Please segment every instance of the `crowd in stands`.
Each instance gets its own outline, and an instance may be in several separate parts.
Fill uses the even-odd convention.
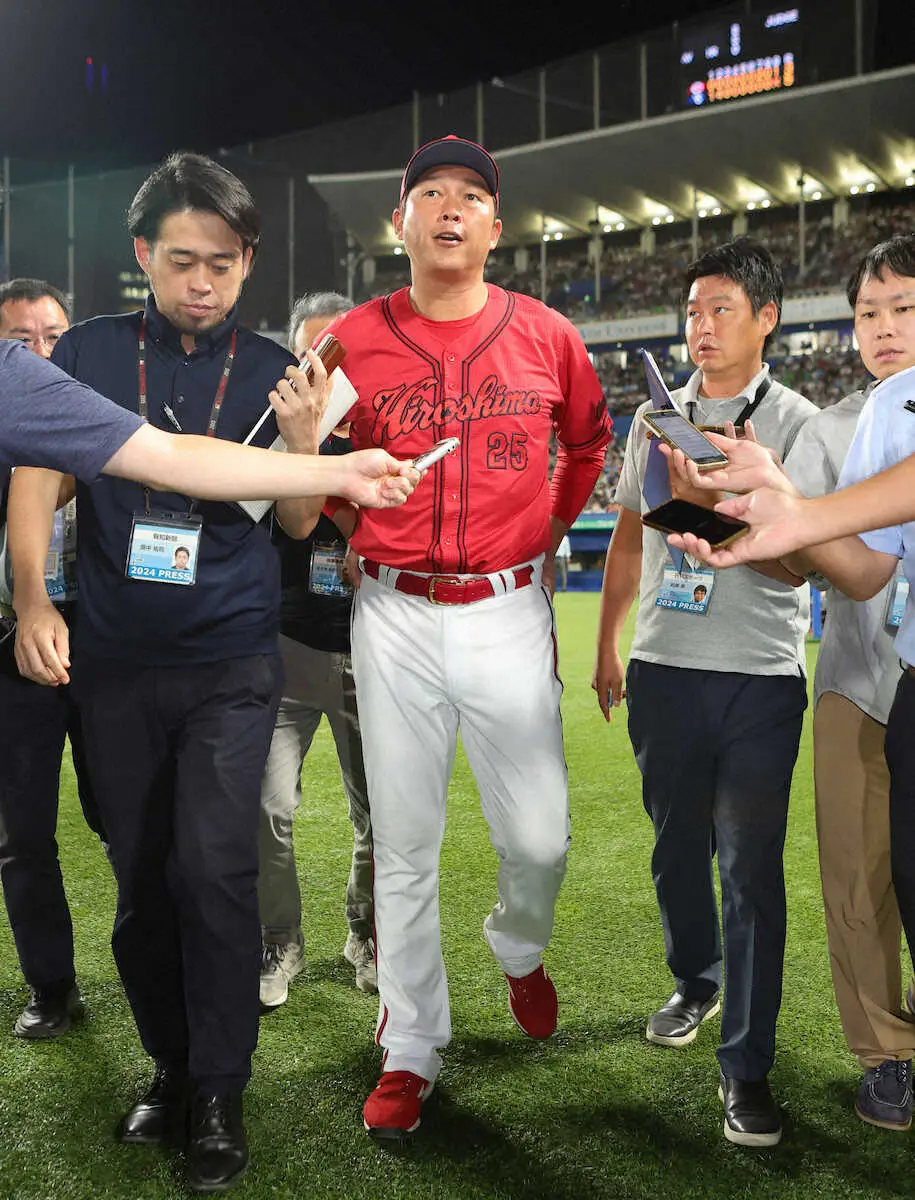
[[[546,302],[575,321],[625,317],[680,308],[679,282],[694,254],[691,236],[682,236],[683,224],[660,229],[654,253],[648,255],[638,246],[606,241],[601,260],[602,282],[600,305],[594,304],[594,266],[588,259],[586,239],[549,246]],[[796,210],[757,212],[748,232],[768,246],[783,267],[787,296],[843,290],[852,265],[874,244],[915,226],[915,199],[904,193],[897,203],[876,203],[869,197],[850,204],[847,223],[835,228],[832,203],[808,205],[805,242],[806,266],[802,277],[798,265],[798,228]],[[780,380],[824,409],[866,382],[859,356],[850,345],[817,347],[813,339],[807,347],[791,352],[785,342],[775,349],[771,362]],[[596,365],[614,418],[630,416],[645,398],[644,372],[638,355],[598,354]],[[486,266],[487,279],[506,288],[538,297],[540,293],[539,255],[535,252],[528,270],[516,271],[512,250],[495,251]],[[605,469],[586,508],[588,512],[611,509],[629,424],[617,420],[618,439],[608,448]],[[379,265],[374,282],[361,298],[384,294],[410,282],[407,259],[399,258]],[[714,226],[703,224],[698,244],[700,254],[732,237],[731,221],[717,220]],[[690,364],[656,354],[660,368],[671,386],[680,386],[690,374]]]
[[[867,383],[869,378],[861,365],[859,353],[849,344],[805,349],[791,354],[783,344],[775,349],[769,360],[774,373],[782,383],[804,395],[820,408],[828,407]],[[596,365],[616,425],[617,437],[608,448],[603,472],[584,511],[604,511],[613,509],[613,496],[622,463],[629,418],[646,398],[645,379],[640,357],[629,352],[623,365],[620,353],[598,354]],[[681,386],[689,376],[691,367],[675,358],[658,353],[655,357],[670,388]]]
[[[575,321],[616,318],[675,309],[680,306],[679,282],[695,253],[690,230],[682,223],[659,227],[655,249],[650,255],[635,244],[622,244],[633,233],[605,241],[601,262],[601,302],[595,302],[594,265],[589,259],[587,239],[568,240],[548,246],[547,303]],[[902,192],[897,203],[875,203],[872,197],[850,203],[847,223],[835,227],[832,202],[808,205],[805,242],[805,270],[801,276],[798,259],[798,223],[796,209],[756,211],[747,232],[767,245],[783,267],[787,297],[843,289],[851,267],[870,246],[894,234],[915,227],[915,197]],[[515,269],[512,249],[496,250],[487,264],[487,279],[511,290],[540,297],[539,254],[535,251],[526,270]],[[406,258],[378,262],[375,279],[358,299],[381,295],[410,282]],[[731,220],[720,218],[700,225],[699,254],[733,237]]]

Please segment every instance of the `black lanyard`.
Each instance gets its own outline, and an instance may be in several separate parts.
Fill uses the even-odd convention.
[[[238,335],[235,329],[232,333],[229,347],[211,410],[205,436],[215,437],[219,419],[228,381],[236,353]],[[141,321],[138,340],[138,414],[144,422],[148,422],[146,347],[146,315],[144,311]],[[148,487],[144,487],[146,513],[150,513],[150,491]],[[188,511],[189,516],[193,511],[195,501],[191,500]]]
[[[752,417],[756,410],[771,388],[772,384],[771,376],[767,374],[758,386],[752,399],[748,400],[734,424],[736,430],[743,430],[747,421]],[[691,399],[688,403],[690,421],[695,424],[695,410],[699,402]]]

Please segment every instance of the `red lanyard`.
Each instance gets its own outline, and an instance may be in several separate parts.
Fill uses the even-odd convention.
[[[227,354],[211,411],[205,436],[215,436],[222,405],[237,346],[237,329],[232,332],[229,349]],[[144,311],[141,321],[138,345],[138,413],[144,421],[148,420],[146,353],[146,315]]]

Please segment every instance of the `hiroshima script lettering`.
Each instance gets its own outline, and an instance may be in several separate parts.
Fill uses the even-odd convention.
[[[542,401],[539,393],[534,390],[510,389],[492,373],[482,381],[473,395],[465,392],[462,396],[441,397],[437,380],[431,376],[414,383],[403,383],[393,388],[380,390],[372,399],[376,415],[373,427],[375,439],[389,439],[453,421],[466,421],[508,416],[533,415],[540,412]]]

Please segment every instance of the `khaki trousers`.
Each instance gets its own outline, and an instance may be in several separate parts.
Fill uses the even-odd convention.
[[[884,756],[885,727],[843,696],[827,692],[819,699],[814,718],[814,760],[817,832],[830,961],[836,999],[847,1045],[865,1069],[888,1059],[912,1059],[915,1048],[915,1024],[901,1014],[901,923],[891,878],[889,818],[889,775]]]

